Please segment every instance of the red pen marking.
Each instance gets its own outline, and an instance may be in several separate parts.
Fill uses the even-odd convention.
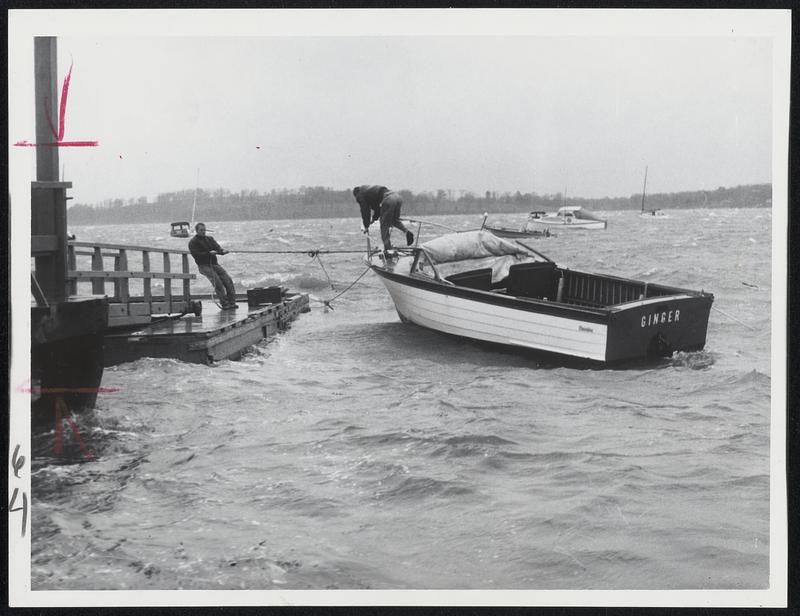
[[[70,141],[47,143],[37,144],[39,143],[31,143],[24,140],[14,143],[14,146],[21,147],[96,147],[100,143],[97,141]]]
[[[62,414],[67,421],[81,449],[84,456],[87,460],[94,460],[93,456],[83,440],[76,424],[70,415],[68,406],[62,398],[58,398],[55,402],[55,425],[54,429],[55,433],[54,453],[61,454],[63,450],[62,436],[63,426]]]
[[[103,388],[79,387],[75,388],[55,387],[20,387],[16,390],[22,393],[51,394],[76,393],[82,394],[99,393],[112,393],[120,391],[120,388]]]
[[[68,415],[66,418],[73,432],[84,455],[87,460],[94,460],[94,458],[90,451],[84,443],[77,426],[71,416]]]
[[[42,146],[51,147],[97,147],[98,141],[64,141],[66,110],[69,87],[73,65],[71,62],[69,70],[63,82],[61,92],[59,114],[59,128],[57,133],[52,124],[49,103],[47,97],[43,102],[47,119],[51,132],[56,140],[55,142],[38,144],[39,143],[31,143],[25,140],[16,142],[14,145],[20,147],[38,147]]]
[[[57,141],[63,141],[65,129],[65,124],[66,106],[70,80],[73,67],[73,63],[71,62],[69,70],[62,85],[59,114],[59,131],[56,137]]]

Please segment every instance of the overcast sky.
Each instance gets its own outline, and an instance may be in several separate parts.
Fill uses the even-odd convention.
[[[320,185],[340,189],[369,182],[409,190],[530,191],[587,197],[626,196],[641,191],[644,169],[648,166],[648,192],[669,192],[772,181],[773,50],[771,38],[720,27],[707,34],[691,30],[692,15],[653,35],[657,14],[649,15],[646,28],[570,30],[554,22],[552,32],[538,22],[529,35],[517,28],[512,36],[443,26],[432,34],[382,34],[380,17],[371,37],[367,28],[334,36],[305,35],[267,36],[229,26],[202,30],[201,35],[143,35],[141,28],[122,28],[122,12],[110,11],[91,28],[62,34],[58,40],[59,84],[73,62],[67,107],[65,140],[99,140],[99,148],[61,148],[61,162],[76,202],[94,202],[109,198],[155,197],[159,192],[194,188],[198,168],[201,187],[264,190]],[[10,42],[13,66],[11,142],[34,139],[31,37]],[[13,160],[34,174],[33,148],[12,148]],[[331,14],[331,33],[336,33],[336,15]]]

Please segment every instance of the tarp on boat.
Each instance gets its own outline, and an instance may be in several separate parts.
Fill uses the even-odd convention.
[[[497,256],[516,255],[528,255],[527,251],[517,243],[511,242],[497,236],[488,231],[477,230],[458,233],[447,234],[421,244],[421,248],[427,255],[433,264],[438,264]]]

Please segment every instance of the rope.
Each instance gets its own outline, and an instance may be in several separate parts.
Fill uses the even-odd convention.
[[[296,250],[240,250],[229,250],[228,253],[240,253],[263,254],[306,254],[312,258],[319,254],[332,254],[336,253],[343,254],[362,254],[365,250],[324,250],[318,249]]]
[[[457,232],[457,230],[453,228],[443,224],[437,223],[430,221],[425,221],[414,219],[401,219],[402,222],[416,223],[429,225],[439,227],[446,229],[450,231]]]
[[[335,288],[331,279],[327,272],[325,267],[318,253],[315,253],[312,257],[312,259],[316,259],[320,265],[322,269],[325,274],[329,284],[330,284],[332,290],[335,289]]]
[[[370,269],[369,265],[349,286],[339,293],[333,297],[327,300],[320,300],[325,306],[333,310],[333,306],[330,303],[340,297],[354,286]]]
[[[755,328],[752,327],[735,317],[729,314],[714,306],[712,306],[712,310],[713,309],[727,317],[737,322],[751,330],[755,331]]]

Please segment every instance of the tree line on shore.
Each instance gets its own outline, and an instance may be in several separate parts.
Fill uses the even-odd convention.
[[[195,220],[276,220],[281,219],[358,217],[358,207],[349,188],[340,190],[326,187],[303,187],[296,189],[285,189],[262,192],[247,190],[232,192],[226,189],[196,190]],[[641,209],[642,193],[624,197],[583,198],[569,197],[566,201],[561,193],[541,195],[534,193],[485,192],[482,196],[470,192],[440,189],[434,192],[397,191],[403,199],[403,214],[407,216],[496,213],[525,213],[536,210],[551,212],[566,204],[601,211]],[[189,220],[195,201],[195,189],[160,193],[152,203],[142,196],[137,199],[111,199],[95,204],[76,204],[68,209],[69,224],[116,224]],[[667,209],[771,207],[771,184],[757,184],[712,190],[646,194],[644,204],[646,209]]]

